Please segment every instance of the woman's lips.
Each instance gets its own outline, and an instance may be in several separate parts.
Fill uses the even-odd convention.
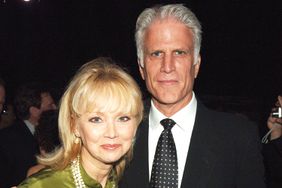
[[[122,145],[118,144],[105,144],[101,145],[102,148],[108,150],[114,150],[120,147]]]

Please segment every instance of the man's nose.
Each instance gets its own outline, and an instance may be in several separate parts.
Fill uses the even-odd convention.
[[[52,109],[54,110],[58,109],[57,108],[56,104],[52,104]]]
[[[162,61],[162,65],[161,70],[162,72],[169,73],[175,70],[175,63],[173,57],[170,55],[165,55]]]

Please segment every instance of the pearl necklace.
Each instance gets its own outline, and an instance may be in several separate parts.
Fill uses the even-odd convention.
[[[81,175],[80,168],[80,159],[79,154],[76,159],[72,161],[71,165],[71,169],[75,184],[76,188],[86,188],[85,184]]]

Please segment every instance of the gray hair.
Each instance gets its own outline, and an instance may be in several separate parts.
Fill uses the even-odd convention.
[[[193,38],[194,44],[194,63],[197,63],[196,59],[200,53],[202,33],[201,29],[201,25],[199,21],[193,12],[188,8],[181,4],[168,4],[170,5],[159,6],[155,6],[151,8],[146,8],[139,16],[136,23],[135,38],[136,43],[138,60],[139,63],[143,68],[144,64],[143,60],[144,58],[144,39],[145,33],[147,29],[153,22],[157,20],[161,20],[167,18],[173,18],[187,26],[192,31],[194,39]]]

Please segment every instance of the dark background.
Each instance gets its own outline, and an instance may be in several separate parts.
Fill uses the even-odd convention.
[[[91,0],[76,0],[71,1],[61,0],[52,1],[48,0],[25,2],[21,0],[0,0],[0,76],[7,82],[8,98],[12,97],[17,86],[24,82],[36,80],[48,83],[56,92],[57,98],[59,98],[68,81],[77,69],[84,63],[99,56],[109,56],[119,63],[128,68],[131,74],[136,78],[146,95],[144,84],[139,75],[136,60],[136,51],[134,41],[134,30],[136,18],[143,9],[157,3],[183,3],[192,9],[203,25],[202,59],[201,70],[195,84],[195,91],[198,96],[209,105],[220,110],[245,112],[256,120],[263,119],[263,115],[268,113],[275,100],[277,95],[282,93],[282,31],[282,8],[277,1],[240,0],[212,1],[199,0],[175,1],[144,1],[122,0],[101,1]]]

